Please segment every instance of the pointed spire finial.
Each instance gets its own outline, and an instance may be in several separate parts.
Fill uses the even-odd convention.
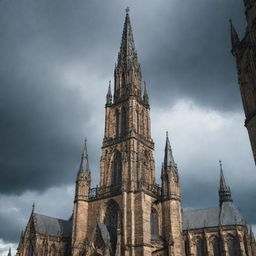
[[[88,157],[87,144],[87,140],[85,137],[85,142],[83,152],[81,157],[81,161],[80,165],[79,172],[90,172],[89,165]]]
[[[135,62],[133,61],[137,62],[137,55],[135,50],[135,46],[134,42],[132,29],[129,14],[129,7],[127,7],[126,10],[126,15],[123,30],[121,43],[118,61],[118,63],[122,63]]]
[[[131,9],[127,6],[125,10],[127,14],[128,14],[130,10]]]
[[[168,130],[166,133],[166,142],[165,149],[164,164],[164,168],[167,169],[169,167],[177,167],[177,166],[175,162],[173,157],[172,150],[168,135]]]
[[[106,98],[106,105],[108,106],[112,104],[112,99],[111,84],[111,80],[109,80],[109,84],[108,91]]]
[[[231,190],[229,186],[226,183],[222,166],[222,162],[223,161],[219,160],[220,170],[220,176],[219,193],[219,200],[220,206],[221,206],[223,202],[230,202],[234,201],[232,199]]]

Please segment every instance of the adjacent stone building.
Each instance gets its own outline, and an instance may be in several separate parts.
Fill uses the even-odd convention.
[[[235,56],[236,60],[238,75],[238,81],[240,85],[240,90],[246,119],[245,120],[245,127],[247,128],[255,162],[256,162],[256,0],[243,0],[245,5],[245,12],[247,23],[246,31],[244,38],[240,40],[236,31],[231,21],[231,31],[232,53]]]
[[[127,10],[117,64],[114,71],[114,91],[112,96],[111,83],[106,97],[105,114],[105,128],[100,165],[100,183],[96,188],[91,188],[91,174],[89,166],[86,142],[83,152],[80,167],[77,174],[73,213],[68,221],[42,215],[33,210],[26,228],[21,235],[20,241],[17,251],[18,256],[118,256],[146,256],[150,255],[159,256],[201,256],[205,255],[214,256],[256,256],[254,236],[252,232],[239,212],[233,204],[230,187],[226,184],[221,165],[220,169],[219,205],[212,208],[198,210],[184,211],[181,207],[179,172],[173,156],[168,134],[166,138],[165,152],[161,175],[162,186],[155,184],[154,142],[151,137],[149,96],[145,84],[142,91],[141,69],[135,47],[129,14]]]

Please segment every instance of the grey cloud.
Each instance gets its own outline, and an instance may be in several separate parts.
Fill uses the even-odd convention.
[[[235,61],[230,53],[229,30],[228,18],[232,16],[241,36],[245,27],[242,0],[213,1],[209,0],[185,1],[176,0],[170,1],[103,1],[63,0],[59,1],[39,0],[6,1],[2,0],[0,4],[0,50],[1,54],[0,67],[0,195],[5,197],[14,196],[23,198],[26,191],[39,191],[44,194],[50,188],[74,183],[75,175],[79,162],[84,136],[88,136],[90,163],[93,173],[94,185],[97,181],[100,152],[100,147],[102,140],[105,93],[108,79],[113,79],[113,69],[119,47],[126,4],[130,6],[136,46],[142,66],[143,75],[148,84],[152,109],[160,107],[166,110],[177,102],[181,98],[190,98],[203,108],[220,110],[229,113],[241,110],[241,103],[236,78]],[[208,179],[206,184],[201,186],[199,181],[188,182],[189,175],[183,175],[184,206],[202,207],[216,203],[215,181]],[[22,202],[17,207],[23,211],[13,215],[0,214],[1,237],[8,241],[17,241],[20,230],[16,228],[24,225],[25,220],[19,221],[27,215],[28,202]],[[245,211],[250,222],[255,223],[249,201],[255,193],[254,188],[250,185],[236,194],[237,201]],[[200,205],[196,201],[203,190],[207,195]],[[45,205],[41,210],[48,214],[54,214]],[[62,211],[70,212],[71,205],[63,205]],[[188,171],[192,171],[196,168],[194,164]],[[203,170],[203,166],[198,166],[199,172]],[[17,203],[13,199],[13,207]],[[38,198],[34,196],[29,201]]]

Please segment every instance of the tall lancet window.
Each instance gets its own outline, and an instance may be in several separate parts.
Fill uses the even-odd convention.
[[[112,165],[112,175],[111,184],[114,185],[121,184],[122,170],[122,157],[120,152],[118,150],[115,154]]]
[[[136,117],[137,125],[136,130],[138,134],[140,131],[140,121],[139,112],[140,111],[136,110]]]
[[[121,135],[125,135],[127,131],[127,116],[126,109],[124,108],[122,108],[121,115]]]
[[[118,110],[117,109],[115,113],[116,119],[116,137],[119,137],[120,133],[120,115]]]
[[[144,135],[145,135],[145,119],[144,110],[142,110],[141,117],[142,121],[141,119],[141,134]]]
[[[221,256],[220,241],[221,240],[217,237],[215,235],[211,241],[211,243],[213,254],[213,256]]]
[[[52,244],[50,250],[50,256],[56,256],[56,248],[55,244]]]
[[[157,209],[152,208],[151,213],[151,220],[150,218],[151,224],[151,238],[152,240],[156,240],[159,236],[159,232],[158,225],[159,225],[158,218],[158,214],[156,210]]]
[[[34,256],[34,248],[32,243],[30,242],[27,255],[30,256]]]
[[[227,241],[228,253],[229,256],[238,256],[239,254],[239,249],[237,245],[237,240],[233,235],[229,234],[227,237]]]
[[[111,252],[111,256],[113,256],[115,255],[117,239],[119,234],[121,233],[120,228],[121,230],[121,214],[120,209],[118,205],[114,200],[110,200],[108,203],[106,212],[105,217],[104,223],[105,223],[107,228],[110,235],[110,240],[112,249]]]
[[[198,238],[196,241],[196,255],[199,256],[204,256],[206,255],[205,252],[204,242],[202,238]]]

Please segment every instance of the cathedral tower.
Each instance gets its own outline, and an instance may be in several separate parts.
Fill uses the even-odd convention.
[[[244,109],[246,119],[245,120],[245,127],[247,128],[255,162],[256,162],[256,65],[255,67],[256,59],[256,29],[254,25],[256,21],[256,10],[255,12],[256,0],[244,0],[247,25],[246,32],[243,40],[240,40],[234,26],[231,21],[231,32],[232,54],[235,55],[238,74],[238,80],[240,87],[240,91]]]
[[[166,179],[162,182],[166,183],[167,192],[155,183],[154,145],[151,135],[149,98],[145,81],[142,88],[142,76],[134,41],[128,8],[127,7],[120,49],[118,55],[118,60],[114,70],[114,86],[112,94],[111,81],[109,83],[105,107],[105,126],[100,165],[100,183],[98,187],[89,190],[88,200],[88,209],[84,206],[84,216],[88,216],[87,227],[74,244],[79,248],[78,244],[88,243],[87,250],[90,255],[106,253],[108,249],[111,256],[123,255],[132,256],[161,254],[177,256],[183,255],[182,247],[181,219],[179,185],[177,168],[172,166],[170,147],[168,143],[166,150],[165,171]],[[104,234],[104,228],[107,232],[109,239]],[[164,192],[166,197],[162,202]]]
[[[88,201],[89,191],[91,183],[91,173],[90,173],[88,157],[86,141],[85,142],[84,149],[82,154],[80,166],[77,175],[75,194],[73,213],[72,219],[73,217],[72,240],[72,256],[80,255],[81,250],[85,250],[83,241],[84,242],[87,236],[87,232],[88,210]]]

